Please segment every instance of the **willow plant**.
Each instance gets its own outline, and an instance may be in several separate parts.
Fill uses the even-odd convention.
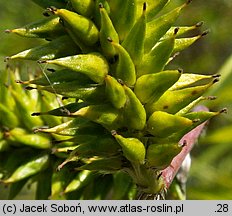
[[[10,186],[10,198],[14,197],[28,180],[36,182],[37,186],[36,199],[156,199],[165,198],[166,192],[171,182],[167,180],[167,171],[172,161],[192,146],[190,138],[186,137],[180,141],[183,136],[194,129],[199,132],[198,126],[225,110],[214,112],[203,110],[198,112],[191,110],[201,101],[213,99],[202,95],[218,80],[219,75],[203,75],[184,72],[180,69],[166,69],[177,54],[208,33],[207,31],[193,37],[185,37],[186,34],[201,27],[202,22],[189,26],[175,26],[175,22],[182,12],[189,4],[190,0],[166,13],[158,15],[170,0],[146,1],[134,0],[32,0],[44,9],[43,19],[16,29],[6,30],[7,33],[15,34],[28,38],[38,38],[47,39],[47,43],[21,52],[6,58],[8,64],[17,60],[28,60],[37,61],[43,69],[42,77],[31,77],[27,80],[16,77],[18,84],[14,83],[11,71],[1,77],[2,83],[9,83],[7,76],[10,73],[10,85],[2,91],[0,109],[3,114],[1,132],[1,149],[5,155],[1,171],[2,182]]]

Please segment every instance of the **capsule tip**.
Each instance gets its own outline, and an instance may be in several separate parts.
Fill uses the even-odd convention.
[[[174,35],[176,35],[178,33],[179,29],[179,27],[176,27],[174,30]]]
[[[99,3],[99,7],[100,9],[104,8],[104,5],[101,3]]]
[[[44,132],[46,132],[47,128],[48,130],[49,128],[45,126],[43,127],[41,127],[33,129],[33,133]]]
[[[45,60],[38,60],[37,63],[41,64],[46,63],[48,62]]]
[[[219,82],[220,81],[219,77],[217,77],[213,80],[213,84]]]
[[[147,7],[147,3],[145,1],[143,4],[143,11],[146,11]]]
[[[35,112],[30,115],[32,116],[40,116],[42,114],[39,112]]]
[[[19,80],[15,80],[15,82],[20,84],[24,84],[26,82]]]
[[[25,81],[19,80],[15,80],[16,83],[21,84],[29,84],[31,82],[29,81]]]
[[[186,3],[186,5],[190,4],[193,0],[188,0]]]
[[[194,26],[198,27],[201,27],[204,23],[205,22],[201,21],[199,22]]]
[[[218,78],[222,75],[218,74],[214,74],[213,76],[212,74],[212,78]]]
[[[112,130],[111,132],[112,136],[118,135],[117,134],[116,130]]]
[[[111,37],[107,37],[108,42],[112,43],[113,41]]]
[[[9,29],[7,29],[3,32],[7,33],[11,33],[13,31]]]
[[[63,101],[64,100],[70,99],[68,97],[64,96],[60,99]]]
[[[41,129],[39,128],[35,128],[34,130],[33,128],[33,133],[37,133],[41,131]]]
[[[182,68],[178,68],[178,72],[182,74],[183,73],[183,69]]]
[[[119,83],[123,86],[124,85],[124,81],[121,79],[117,79],[118,83]]]
[[[219,113],[226,113],[227,114],[228,113],[228,109],[226,108],[224,108],[220,110]]]
[[[209,96],[205,98],[208,100],[214,100],[218,98],[215,96]]]
[[[195,123],[201,122],[200,121],[200,119],[193,119],[192,122]]]
[[[28,91],[32,90],[37,89],[37,88],[29,86],[27,86],[26,85],[25,90],[30,90]]]
[[[54,14],[57,10],[57,8],[53,6],[51,6],[47,8],[47,12],[50,12]],[[45,12],[46,12],[46,11],[45,10]]]
[[[204,31],[201,35],[202,37],[210,33],[210,32],[209,28],[208,30]]]
[[[57,152],[57,148],[55,147],[51,149],[51,154],[55,154]]]
[[[4,58],[4,62],[6,62],[10,60],[12,58],[8,56]]]

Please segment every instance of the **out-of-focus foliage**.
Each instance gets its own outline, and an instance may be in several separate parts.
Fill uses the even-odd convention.
[[[231,22],[232,0],[194,0],[179,19],[178,24],[187,24],[191,25],[196,23],[200,20],[204,21],[203,29],[210,29],[210,34],[200,40],[187,50],[181,53],[181,56],[176,58],[173,62],[176,66],[184,69],[184,71],[198,73],[207,73],[211,74],[220,73],[222,74],[221,82],[218,83],[219,88],[215,87],[215,91],[211,94],[219,97],[209,109],[217,110],[227,106],[228,110],[228,115],[222,115],[218,118],[210,122],[207,131],[207,135],[204,135],[195,148],[192,153],[193,158],[191,171],[187,187],[187,199],[232,199],[232,119],[231,115],[232,101],[232,57],[228,58],[232,53],[232,33]],[[0,37],[1,41],[0,46],[0,69],[4,67],[3,57],[12,53],[16,53],[30,47],[34,44],[39,44],[34,39],[30,41],[13,35],[6,35],[3,31],[8,28],[13,28],[18,27],[35,20],[44,11],[36,6],[29,0],[21,1],[0,1]],[[172,0],[169,6],[180,5],[185,0]]]

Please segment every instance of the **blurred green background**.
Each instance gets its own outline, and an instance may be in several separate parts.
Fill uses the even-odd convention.
[[[207,129],[206,133],[204,133],[192,152],[192,166],[187,186],[187,199],[232,199],[232,119],[231,115],[232,101],[232,24],[232,0],[193,0],[193,2],[188,6],[180,17],[177,23],[179,25],[192,25],[200,21],[204,21],[204,25],[201,28],[198,33],[202,32],[207,29],[211,29],[209,34],[198,41],[188,49],[182,52],[172,63],[172,67],[176,68],[178,67],[182,68],[187,72],[209,74],[221,73],[221,82],[217,83],[214,88],[208,95],[214,95],[218,96],[217,100],[211,102],[206,105],[213,111],[226,107],[228,108],[228,115],[223,114],[211,121]],[[29,0],[21,0],[17,1],[9,0],[0,2],[0,69],[5,68],[4,57],[8,56],[33,46],[38,45],[38,40],[32,39],[24,39],[18,36],[4,33],[4,30],[22,26],[37,19],[42,16],[43,10]],[[180,0],[172,0],[167,9],[181,4],[186,1]],[[27,199],[31,198],[26,188],[23,193],[18,199]],[[5,199],[4,191],[6,190],[0,187],[0,199]]]

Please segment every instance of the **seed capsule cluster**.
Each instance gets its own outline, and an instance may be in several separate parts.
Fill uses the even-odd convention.
[[[185,73],[178,69],[165,69],[176,53],[184,50],[207,33],[185,39],[184,34],[200,27],[202,23],[191,26],[176,27],[175,22],[189,1],[163,15],[157,15],[169,1],[165,0],[156,1],[152,0],[143,1],[139,0],[69,0],[33,1],[46,9],[44,13],[46,18],[23,27],[6,31],[26,37],[42,38],[50,40],[46,44],[24,51],[7,58],[10,61],[21,59],[38,61],[39,64],[54,67],[54,71],[46,76],[21,82],[28,89],[37,89],[39,93],[46,96],[48,92],[68,98],[63,106],[51,107],[52,99],[40,98],[39,102],[41,111],[36,113],[37,108],[30,106],[28,101],[35,100],[34,95],[30,100],[24,91],[20,103],[14,89],[10,90],[18,109],[22,109],[20,116],[28,129],[36,127],[35,134],[27,134],[21,129],[17,130],[18,119],[16,115],[5,107],[5,102],[1,101],[0,109],[10,120],[3,124],[10,129],[10,137],[18,136],[16,143],[26,143],[20,140],[24,135],[37,141],[35,145],[28,141],[33,148],[47,149],[39,154],[33,153],[35,158],[16,169],[8,176],[3,176],[3,182],[23,185],[28,178],[35,177],[37,184],[37,198],[65,199],[78,198],[88,199],[105,198],[113,191],[115,199],[125,199],[134,198],[133,192],[136,184],[136,191],[140,194],[148,194],[156,196],[166,190],[161,174],[162,170],[170,165],[171,161],[184,147],[177,144],[182,136],[203,122],[219,114],[221,112],[191,112],[192,108],[200,101],[210,99],[201,95],[218,80],[217,76],[204,75]],[[35,117],[28,117],[28,107],[33,107],[31,111]],[[42,127],[44,118],[49,120],[46,124],[49,128]],[[28,174],[21,170],[26,168],[31,170]]]

